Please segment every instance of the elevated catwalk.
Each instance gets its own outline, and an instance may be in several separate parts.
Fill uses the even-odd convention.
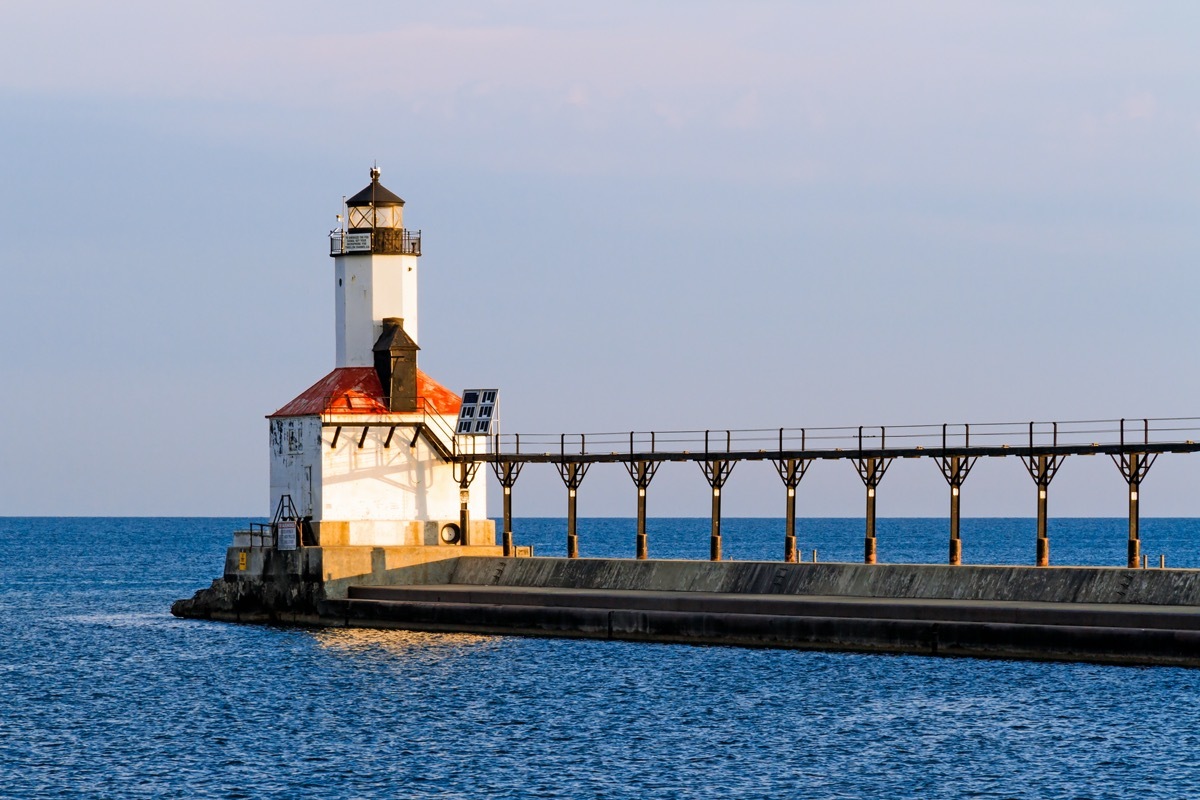
[[[712,491],[710,559],[721,560],[721,493],[734,467],[742,461],[772,461],[786,489],[786,529],[782,560],[796,562],[796,489],[814,461],[846,460],[853,462],[866,490],[864,563],[876,564],[876,493],[894,459],[932,459],[950,488],[948,564],[961,565],[960,509],[962,486],[979,457],[1018,458],[1034,482],[1037,493],[1036,566],[1049,566],[1048,497],[1050,484],[1068,455],[1109,455],[1128,485],[1129,515],[1128,568],[1146,566],[1139,547],[1140,485],[1160,454],[1200,451],[1200,418],[1136,419],[858,427],[798,428],[574,434],[496,435],[454,456],[465,467],[457,474],[465,476],[480,463],[489,463],[504,491],[504,554],[512,553],[512,491],[523,468],[530,463],[554,464],[568,492],[567,557],[577,557],[576,508],[577,494],[591,465],[616,462],[624,466],[638,491],[636,558],[645,559],[649,554],[646,526],[648,488],[662,463],[691,461],[699,466]]]

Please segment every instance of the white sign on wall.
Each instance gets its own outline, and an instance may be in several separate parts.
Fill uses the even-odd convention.
[[[348,252],[362,252],[371,250],[371,233],[348,233],[345,238],[345,250]]]
[[[296,550],[298,545],[298,527],[300,522],[296,520],[282,520],[277,523],[277,550]]]

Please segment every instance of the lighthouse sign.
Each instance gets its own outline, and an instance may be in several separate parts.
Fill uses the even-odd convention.
[[[347,233],[345,239],[346,246],[345,248],[347,252],[362,252],[371,250],[371,233]]]
[[[280,520],[277,524],[277,550],[296,550],[298,542],[298,529],[299,521],[295,520]]]

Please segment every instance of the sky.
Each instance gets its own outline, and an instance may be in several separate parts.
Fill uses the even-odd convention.
[[[406,199],[405,223],[423,231],[420,366],[449,388],[499,387],[503,430],[544,433],[1200,416],[1195,313],[1200,290],[1200,7],[1194,3],[960,2],[261,3],[60,2],[0,3],[0,199],[5,287],[0,294],[0,410],[7,425],[0,465],[0,515],[268,515],[267,415],[332,369],[334,341],[328,234],[343,197],[363,188],[376,161],[386,186]],[[1069,458],[1050,489],[1052,516],[1124,515],[1125,482],[1107,458]],[[1034,485],[1015,458],[981,461],[963,489],[964,516],[1033,516]],[[878,489],[880,516],[945,516],[948,488],[932,461],[897,462]],[[1141,489],[1145,516],[1200,515],[1200,455],[1161,457]],[[816,463],[797,491],[801,516],[861,516],[864,490],[850,463]],[[722,494],[728,516],[781,516],[784,488],[768,464],[740,464]],[[694,464],[663,467],[648,493],[651,516],[706,516],[709,487]],[[578,492],[583,516],[633,516],[637,495],[620,466],[596,466]],[[552,467],[529,466],[513,491],[517,516],[562,516],[566,493]]]

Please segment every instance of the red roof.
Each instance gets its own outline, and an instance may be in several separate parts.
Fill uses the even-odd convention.
[[[418,405],[427,405],[429,410],[444,415],[458,416],[462,403],[462,398],[455,393],[434,380],[418,369]]]
[[[338,367],[269,417],[287,417],[329,414],[385,414],[389,412],[378,375],[373,367]],[[457,415],[461,406],[461,398],[418,370],[418,407],[422,410],[434,411],[440,414]]]

